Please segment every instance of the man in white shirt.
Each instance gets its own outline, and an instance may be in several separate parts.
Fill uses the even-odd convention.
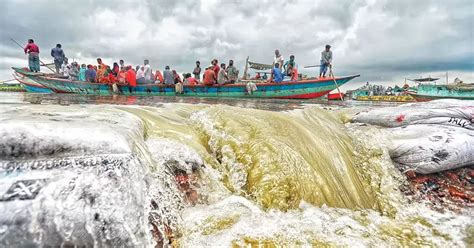
[[[279,50],[277,48],[275,51],[275,57],[273,63],[273,68],[275,64],[278,63],[279,65],[280,70],[281,70],[284,63],[284,59],[282,55],[281,55]]]
[[[151,68],[149,64],[149,60],[147,59],[145,59],[144,62],[144,77],[146,81],[147,82],[151,82],[152,80],[152,73]]]

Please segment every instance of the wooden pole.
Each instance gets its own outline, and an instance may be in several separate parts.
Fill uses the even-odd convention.
[[[41,64],[41,65],[46,67],[54,73],[56,72],[50,68],[48,66],[47,67],[45,63],[40,60],[39,60]],[[16,41],[12,38],[9,39],[14,42],[16,44],[21,48],[23,49],[23,46],[22,46]]]
[[[0,81],[0,84],[3,84],[7,82],[13,81],[17,80],[14,78],[12,79],[7,80],[3,81]]]
[[[333,81],[335,84],[339,94],[341,101],[343,101],[343,97],[340,90],[338,85],[335,79],[335,77],[332,70],[332,66],[330,64],[330,76],[332,76]]]

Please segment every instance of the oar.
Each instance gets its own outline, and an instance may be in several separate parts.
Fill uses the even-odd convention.
[[[51,69],[52,68],[47,67],[45,63],[40,60],[38,61],[42,64],[41,65],[46,67],[54,73],[56,72]],[[19,47],[23,49],[23,46],[22,46],[16,41],[12,38],[11,37],[11,41],[12,41],[19,46]]]
[[[335,77],[332,70],[332,66],[330,64],[330,77],[331,75],[338,91],[341,101],[343,101],[343,98],[341,92],[337,83],[335,79]]]

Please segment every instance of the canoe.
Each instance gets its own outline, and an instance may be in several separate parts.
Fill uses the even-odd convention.
[[[439,99],[451,99],[470,100],[474,100],[474,84],[464,84],[442,85],[436,85],[420,84],[415,91],[408,93],[417,101],[429,101]]]
[[[16,71],[13,75],[14,77],[27,92],[38,93],[55,93],[50,89],[38,83],[32,79]]]
[[[408,95],[401,95],[397,96],[391,95],[385,95],[383,96],[358,96],[354,99],[357,101],[372,101],[391,102],[414,102],[415,100],[412,96]]]
[[[23,92],[26,90],[19,84],[0,84],[0,92]]]
[[[344,93],[329,93],[327,96],[328,100],[341,100],[341,98],[344,99]]]
[[[270,83],[254,82],[249,82],[225,85],[221,86],[188,85],[184,85],[182,94],[178,94],[182,96],[207,97],[235,97],[258,98],[308,99],[317,98],[325,95],[336,88],[333,78],[326,78],[318,79],[307,79],[295,82]],[[117,85],[117,91],[115,92],[110,84],[94,83],[61,79],[51,77],[46,74],[38,73],[33,73],[17,68],[12,68],[17,72],[56,92],[61,92],[92,95],[113,95],[117,94],[122,95],[151,96],[174,96],[178,95],[174,85],[152,84],[139,85],[135,87]],[[336,82],[340,86],[355,78],[360,76],[358,75],[335,78]]]

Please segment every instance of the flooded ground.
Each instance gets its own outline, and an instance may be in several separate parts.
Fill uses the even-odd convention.
[[[152,246],[168,244],[183,247],[213,246],[254,247],[300,246],[417,247],[433,246],[470,247],[474,244],[474,231],[472,211],[472,167],[463,168],[461,183],[470,190],[455,205],[436,202],[419,193],[435,182],[413,174],[410,181],[392,162],[387,151],[388,131],[379,127],[349,123],[350,117],[359,111],[396,105],[392,103],[344,102],[269,100],[142,97],[101,97],[70,95],[50,95],[1,93],[0,98],[0,173],[0,227],[0,244],[4,246],[21,245]],[[445,178],[437,174],[438,185]]]

